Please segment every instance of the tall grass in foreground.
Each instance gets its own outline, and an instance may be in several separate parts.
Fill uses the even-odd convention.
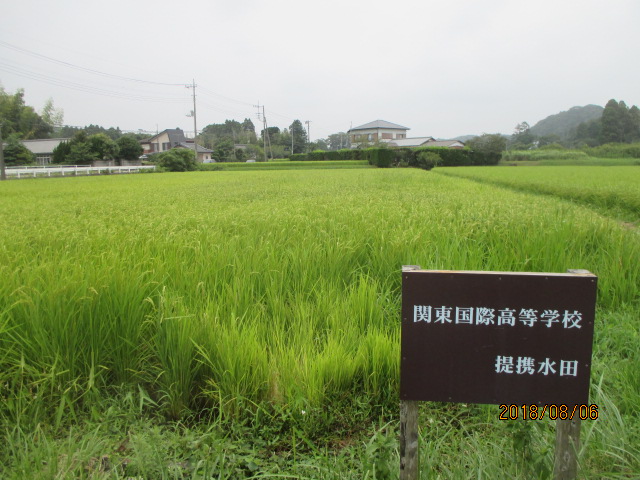
[[[97,419],[101,414],[92,410],[99,398],[117,391],[121,385],[136,391],[176,419],[191,410],[211,412],[220,418],[241,420],[273,406],[292,418],[364,396],[372,404],[395,408],[399,362],[400,267],[404,264],[420,264],[423,268],[563,272],[570,268],[586,268],[599,275],[599,307],[602,312],[637,311],[640,289],[640,243],[636,234],[588,210],[550,198],[517,193],[422,171],[400,169],[302,172],[221,172],[118,177],[59,179],[2,183],[0,196],[0,304],[0,384],[3,388],[0,418],[9,432],[24,432],[40,421],[58,426],[88,412]],[[596,338],[594,372],[615,368],[602,387],[630,427],[613,426],[610,434],[638,441],[638,421],[629,409],[637,397],[633,377],[639,350],[628,344],[629,353],[617,352],[627,335],[607,328],[607,334]],[[620,330],[637,319],[632,314],[616,324]],[[624,456],[624,468],[638,464]]]
[[[5,331],[2,337],[3,369],[12,396],[27,391],[62,413],[73,412],[75,402],[92,392],[123,383],[143,383],[175,418],[188,407],[214,406],[234,416],[253,402],[316,404],[359,390],[378,402],[393,398],[397,392],[400,268],[404,264],[421,264],[424,268],[561,272],[574,267],[586,268],[600,275],[599,306],[609,308],[638,301],[640,247],[635,235],[587,212],[555,201],[499,191],[493,188],[410,170],[262,174],[222,173],[7,183],[2,199],[1,277],[0,310]],[[14,415],[22,414],[21,408],[7,409]]]

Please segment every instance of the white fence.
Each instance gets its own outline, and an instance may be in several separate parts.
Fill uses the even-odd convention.
[[[148,165],[143,166],[139,165],[135,166],[92,166],[65,165],[61,166],[36,166],[14,167],[6,168],[6,173],[7,177],[21,178],[43,176],[64,176],[87,175],[112,174],[138,173],[142,171],[151,170],[155,170],[155,165],[148,166]]]

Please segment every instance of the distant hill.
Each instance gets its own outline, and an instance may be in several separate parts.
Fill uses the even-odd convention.
[[[564,111],[554,115],[548,116],[531,127],[530,131],[534,136],[558,135],[560,138],[569,136],[575,128],[581,123],[601,117],[604,108],[597,105],[587,105],[582,107],[573,107],[567,111]]]
[[[463,136],[458,136],[453,139],[456,140],[463,142],[463,143],[468,141],[469,139],[474,138],[478,135],[461,135]]]

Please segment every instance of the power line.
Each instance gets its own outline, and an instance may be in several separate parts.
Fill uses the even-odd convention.
[[[16,66],[8,64],[0,60],[0,70],[25,78],[38,81],[52,85],[93,94],[130,100],[145,101],[168,103],[183,103],[186,98],[174,97],[161,97],[126,93],[103,89],[82,84],[63,80]]]
[[[112,74],[80,66],[61,60],[57,59],[35,52],[16,46],[4,41],[0,41],[0,45],[5,47],[34,57],[39,58],[61,65],[78,70],[102,76],[128,81],[140,83],[167,86],[177,86],[184,87],[186,83],[168,83],[145,80]]]
[[[14,63],[5,59],[0,59],[0,70],[17,76],[69,89],[97,95],[127,100],[144,101],[164,103],[184,103],[186,98],[178,97],[156,96],[120,92],[72,81],[68,81],[45,74],[25,69],[21,66],[13,65],[6,62]],[[73,63],[58,59],[0,40],[0,46],[10,49],[29,56],[50,62],[72,69],[108,78],[149,85],[166,86],[175,86],[193,88],[190,83],[170,83],[146,80],[109,73],[81,66]],[[249,107],[255,106],[248,102],[232,98],[215,92],[199,85],[199,93],[211,99]],[[233,115],[240,114],[240,110],[213,105],[200,101],[200,105],[212,110]],[[270,111],[270,114],[291,121],[295,120],[293,116]],[[264,117],[264,106],[262,112]],[[307,131],[309,127],[307,122]]]

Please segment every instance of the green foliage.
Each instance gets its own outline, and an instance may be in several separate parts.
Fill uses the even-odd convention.
[[[431,151],[421,151],[416,157],[416,167],[426,170],[430,170],[442,163],[442,159],[439,154]]]
[[[167,171],[178,172],[193,171],[197,169],[197,164],[195,154],[193,150],[184,148],[175,148],[168,151],[157,154],[153,156],[153,161],[155,161],[159,167]]]
[[[88,136],[89,149],[96,157],[99,160],[111,160],[116,158],[118,154],[118,146],[115,141],[105,134],[103,132]]]
[[[124,135],[117,140],[117,145],[119,153],[119,158],[125,160],[133,161],[138,159],[143,153],[143,149],[141,145],[137,139],[132,135]]]
[[[56,137],[63,138],[69,138],[75,136],[77,133],[82,132],[88,136],[98,134],[104,134],[114,141],[123,136],[123,133],[119,127],[111,127],[107,128],[97,125],[90,124],[90,125],[83,127],[78,127],[64,126],[56,129],[55,132]],[[139,140],[143,140],[149,136],[145,134],[127,134],[129,135],[133,135]]]
[[[329,135],[327,139],[329,149],[333,151],[334,150],[350,149],[350,139],[348,134],[344,132],[340,132],[338,133]]]
[[[236,161],[244,161],[246,158],[245,150],[242,148],[236,148],[234,152],[234,156]]]
[[[633,143],[631,144],[607,144],[596,147],[582,149],[586,154],[593,157],[608,158],[640,158],[640,143]]]
[[[382,148],[373,148],[365,150],[367,155],[368,155],[368,159],[371,164],[379,168],[390,168],[396,155],[394,153],[391,149]]]
[[[277,145],[281,144],[281,137],[280,139],[281,134],[280,127],[268,127],[266,130],[267,136],[268,134],[267,141],[267,145],[271,142],[271,145]],[[265,139],[265,132],[264,128],[260,133],[260,142],[263,143]]]
[[[22,143],[19,138],[19,134],[16,133],[9,135],[3,148],[4,158],[5,163],[7,166],[26,165],[31,164],[35,162],[36,156],[27,148]]]
[[[598,323],[595,334],[590,401],[601,407],[601,419],[591,422],[580,453],[581,476],[637,478],[640,472],[638,306],[640,287],[638,232],[599,212],[557,198],[563,192],[638,198],[638,169],[526,168],[442,168],[430,175],[407,169],[370,170],[201,173],[6,182],[0,201],[4,228],[0,230],[0,324],[0,477],[5,478],[267,478],[380,479],[397,474],[397,413],[401,292],[400,265],[412,262],[434,269],[562,272],[578,266],[599,274]],[[496,406],[421,403],[420,418],[429,427],[429,440],[421,443],[421,455],[433,460],[433,472],[443,478],[539,478],[553,463],[553,422],[498,422]],[[540,174],[537,184],[555,186],[557,194],[534,195],[521,185],[509,190],[441,174],[494,174],[512,178],[522,170],[523,177]]]
[[[612,98],[605,107],[601,120],[600,144],[613,143],[628,143],[640,140],[640,111],[636,105],[629,109],[623,100],[618,102]]]
[[[526,122],[521,122],[515,126],[513,135],[512,135],[510,141],[509,139],[510,148],[517,149],[523,149],[532,147],[536,139],[536,138],[532,133],[529,124]]]
[[[510,150],[502,154],[502,161],[507,162],[536,161],[551,160],[583,160],[588,158],[588,154],[583,151],[561,149],[557,150],[550,148],[543,148],[545,149],[529,150]]]
[[[220,141],[229,141],[233,144],[255,144],[257,141],[254,124],[250,119],[246,118],[242,123],[235,120],[227,120],[222,124],[210,124],[203,128],[199,136],[199,141],[207,148],[214,149]]]
[[[356,160],[365,159],[362,150],[342,149],[335,151],[327,151],[319,150],[306,154],[295,154],[290,156],[290,160],[295,161],[319,161],[328,160],[332,161],[339,160]]]
[[[596,105],[575,106],[568,110],[549,116],[533,125],[530,130],[533,135],[540,139],[551,136],[557,136],[560,141],[565,141],[571,138],[578,126],[584,123],[595,121],[599,122],[603,112],[603,107]]]
[[[54,130],[62,125],[64,116],[63,110],[55,108],[54,103],[52,98],[49,98],[45,104],[41,116],[44,122],[51,126]]]
[[[59,164],[82,165],[90,165],[95,161],[115,159],[120,151],[117,143],[104,133],[100,133],[93,135],[89,135],[83,130],[78,130],[71,140],[62,143],[55,148],[53,152],[53,162]]]
[[[69,153],[64,159],[62,163],[65,163],[73,165],[91,165],[93,162],[101,159],[97,152],[93,151],[91,145],[88,141],[83,142],[81,141],[74,142],[73,140],[69,142],[70,146]]]
[[[62,141],[58,146],[54,148],[52,158],[52,163],[57,164],[63,164],[69,155],[71,151],[71,143],[68,141]]]
[[[506,150],[507,140],[502,134],[483,134],[480,136],[474,137],[466,142],[466,147],[472,150],[472,165],[494,165],[498,163],[502,157],[502,153]]]
[[[316,151],[306,154],[297,154],[290,157],[292,161],[352,160],[368,160],[371,165],[383,168],[394,166],[408,166],[420,168],[425,168],[429,165],[431,169],[436,164],[443,166],[492,165],[497,164],[501,157],[501,152],[486,151],[473,151],[468,148],[460,149],[454,149],[443,147],[401,148],[386,148],[375,147],[363,149],[345,149],[337,151]],[[425,162],[426,157],[418,158],[424,152],[436,154],[441,160]],[[436,160],[432,155],[429,159]],[[495,142],[499,145],[503,143]]]
[[[232,140],[228,138],[222,138],[216,142],[214,147],[212,156],[216,161],[221,162],[232,161],[236,159],[235,154],[234,148],[234,144]]]
[[[24,89],[18,89],[14,95],[7,94],[1,86],[0,89],[0,121],[3,125],[3,135],[7,136],[14,133],[18,135],[20,139],[33,139],[48,138],[53,130],[52,126],[45,121],[31,106],[27,106],[24,101]]]
[[[292,154],[298,154],[304,152],[308,141],[307,136],[307,132],[302,124],[301,120],[295,119],[289,127],[289,133],[293,138],[293,149]]]

